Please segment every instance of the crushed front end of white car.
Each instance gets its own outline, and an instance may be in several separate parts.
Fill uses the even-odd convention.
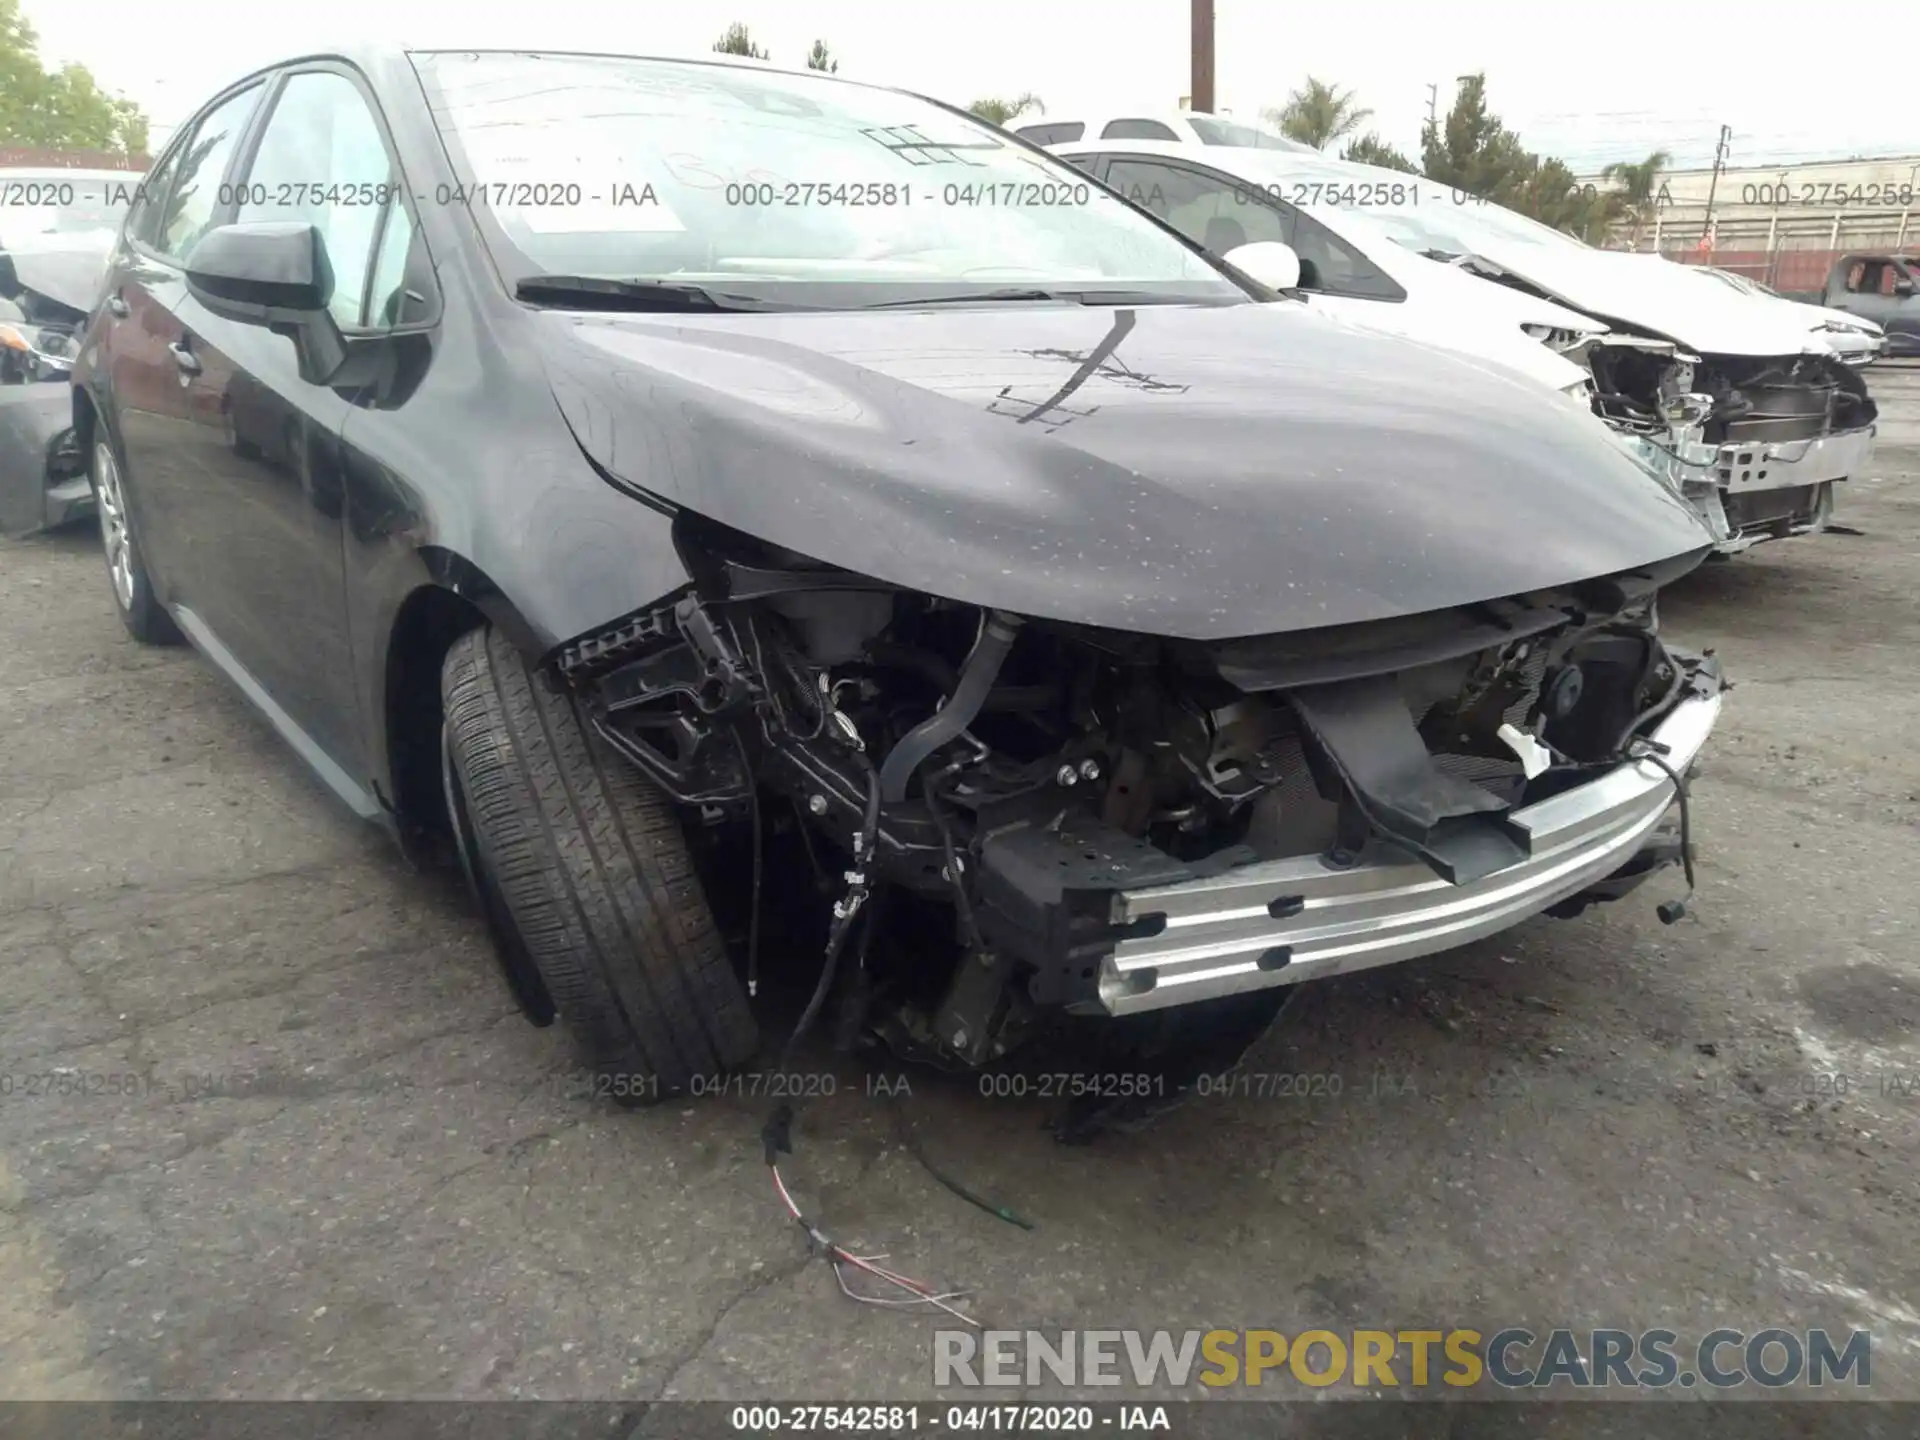
[[[1832,519],[1835,486],[1863,469],[1873,453],[1878,411],[1853,363],[1829,352],[1770,357],[1691,354],[1668,342],[1609,335],[1586,352],[1595,383],[1594,411],[1635,442],[1646,462],[1666,475],[1707,524],[1721,554],[1738,553],[1764,540],[1820,532]]]

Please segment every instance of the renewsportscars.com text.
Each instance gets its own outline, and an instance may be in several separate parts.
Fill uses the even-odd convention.
[[[1608,1388],[1870,1386],[1872,1334],[1860,1330],[1716,1329],[1690,1342],[1667,1329],[1558,1328],[1542,1333],[1516,1327],[1486,1333],[1473,1328],[1313,1330],[1291,1334],[1265,1329],[1191,1331],[1086,1330],[1082,1331],[946,1330],[934,1332],[933,1381],[937,1387],[1032,1387],[1049,1381],[1070,1386],[1254,1387],[1284,1385],[1402,1388],[1495,1386],[1503,1389]]]

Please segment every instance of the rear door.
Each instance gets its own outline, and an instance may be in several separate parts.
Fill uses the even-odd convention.
[[[219,97],[186,126],[141,186],[106,278],[101,344],[109,392],[108,418],[120,441],[124,488],[147,567],[162,598],[169,605],[197,603],[218,560],[208,549],[203,487],[195,481],[196,452],[190,442],[196,407],[208,403],[208,387],[196,383],[203,366],[177,314],[185,295],[182,259],[214,222],[228,168],[237,153],[266,86],[257,78]]]
[[[195,414],[200,516],[225,563],[206,591],[206,623],[237,669],[259,686],[270,718],[329,782],[351,798],[365,767],[342,572],[345,481],[340,436],[357,387],[313,384],[300,376],[293,339],[213,314],[189,295],[181,303],[182,326],[204,367],[196,380],[208,392]],[[311,224],[321,233],[333,274],[332,319],[349,341],[378,334],[392,322],[369,310],[368,291],[377,268],[392,292],[391,267],[378,264],[388,247],[405,244],[413,231],[403,204],[395,211],[397,171],[374,102],[357,73],[342,64],[318,63],[293,68],[280,77],[233,182],[227,218],[233,221]]]

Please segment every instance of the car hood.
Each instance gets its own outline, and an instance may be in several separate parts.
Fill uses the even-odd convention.
[[[1549,244],[1488,242],[1476,256],[1543,290],[1559,303],[1628,328],[1665,338],[1701,354],[1775,356],[1826,350],[1801,321],[1766,301],[1718,284],[1705,284],[1685,266],[1659,256]]]
[[[1421,613],[1640,567],[1707,547],[1710,537],[1688,508],[1600,423],[1539,386],[1433,347],[1339,323],[1286,303],[1129,309],[1026,303],[944,310],[645,316],[535,312],[534,331],[557,402],[586,454],[617,484],[819,560],[922,592],[1039,617],[1167,636],[1213,640]]]
[[[1838,324],[1852,331],[1876,338],[1884,337],[1884,328],[1877,322],[1844,310],[1820,305],[1783,299],[1781,303],[1789,305],[1803,322],[1811,326]]]
[[[1493,314],[1424,301],[1417,295],[1402,303],[1354,300],[1346,302],[1338,317],[1351,324],[1436,345],[1500,366],[1555,391],[1566,392],[1588,380],[1590,372],[1528,335],[1521,327],[1523,322]],[[1482,289],[1494,288],[1462,274],[1463,283]],[[1327,301],[1310,295],[1307,302],[1319,309]],[[1572,314],[1543,302],[1540,308],[1562,314]],[[1589,330],[1605,331],[1588,321]]]
[[[99,296],[114,238],[110,232],[87,232],[82,234],[51,236],[20,236],[4,250],[19,285],[83,313],[90,313]]]

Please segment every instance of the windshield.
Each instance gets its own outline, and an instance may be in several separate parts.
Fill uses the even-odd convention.
[[[1188,122],[1204,144],[1225,147],[1268,149],[1307,154],[1319,154],[1311,146],[1259,128],[1208,117],[1188,115]]]
[[[0,244],[19,245],[39,237],[75,235],[98,231],[118,231],[142,176],[139,172],[54,170],[0,170]]]
[[[1279,154],[1249,154],[1235,163],[1271,177],[1269,193],[1300,207],[1359,210],[1387,236],[1418,253],[1448,258],[1517,246],[1589,248],[1581,241],[1492,202],[1416,175],[1374,167],[1345,164],[1299,163]]]
[[[833,79],[717,64],[563,55],[433,53],[415,55],[460,183],[429,199],[474,208],[510,284],[536,274],[681,281],[814,305],[851,306],[1021,286],[1127,292],[1150,298],[1243,301],[1249,297],[1202,257],[1071,167],[1021,146],[991,127],[913,96]]]

